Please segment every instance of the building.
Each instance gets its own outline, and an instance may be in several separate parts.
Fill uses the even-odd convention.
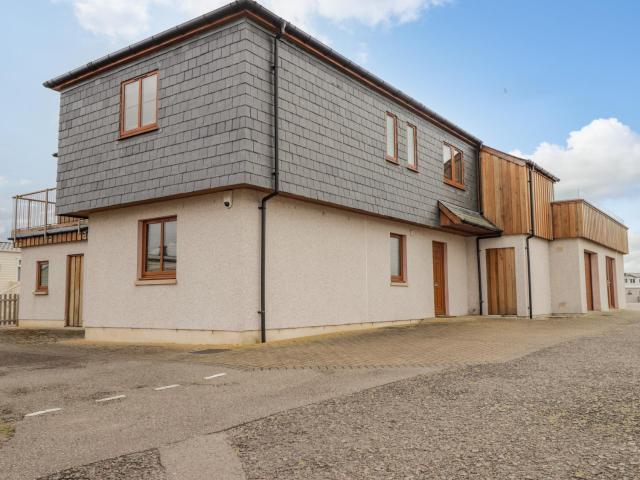
[[[11,242],[0,242],[0,294],[19,293],[21,274],[21,269],[22,255],[19,248],[15,248]]]
[[[557,312],[577,313],[623,307],[622,256],[627,250],[626,227],[585,201],[553,202],[553,185],[558,179],[534,164],[487,147],[477,138],[253,2],[238,1],[44,83],[61,94],[56,213],[62,217],[82,219],[90,224],[90,234],[59,247],[57,264],[69,263],[69,255],[85,254],[82,317],[87,339],[203,343],[247,343],[365,327],[408,323],[440,315],[490,314],[531,316]],[[50,255],[35,245],[27,268],[35,272]],[[24,321],[41,310],[33,305],[20,311]],[[42,298],[32,294],[25,302],[40,303]],[[48,288],[53,293],[53,263]]]
[[[640,273],[628,273],[624,272],[624,279],[626,295],[626,303],[640,303]]]

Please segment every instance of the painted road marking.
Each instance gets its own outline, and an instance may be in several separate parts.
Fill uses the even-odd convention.
[[[174,385],[170,385],[154,388],[155,391],[159,391],[168,389],[175,388],[181,386],[178,384],[172,384]]]
[[[126,398],[126,395],[116,395],[118,396],[114,396],[100,399],[94,400],[97,402],[105,402],[120,399]]]
[[[206,380],[207,380],[219,377],[224,376],[227,374],[225,373],[220,373],[209,376],[203,378]]]
[[[37,416],[45,414],[62,410],[62,408],[51,408],[53,409],[49,409],[35,412],[30,413],[25,415],[25,417],[30,417]]]

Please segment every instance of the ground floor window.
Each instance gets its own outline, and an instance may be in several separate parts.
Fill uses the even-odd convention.
[[[406,278],[407,265],[406,258],[406,236],[398,234],[392,233],[390,235],[390,260],[391,274],[390,278],[392,283],[406,283]]]
[[[177,266],[177,220],[175,216],[156,219],[145,220],[140,223],[141,236],[140,253],[140,277],[146,279],[175,279]]]
[[[49,261],[38,261],[36,268],[36,292],[43,293],[48,293],[48,287],[49,265]]]

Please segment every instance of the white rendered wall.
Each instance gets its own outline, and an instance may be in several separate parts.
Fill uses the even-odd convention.
[[[542,238],[533,237],[530,240],[532,294],[533,315],[547,315],[552,313],[551,286],[551,279],[550,248],[551,242]]]
[[[235,190],[232,209],[224,209],[222,202],[224,192],[105,211],[91,215],[89,248],[86,256],[85,327],[246,332],[259,330],[260,246],[260,221],[259,200],[265,194],[250,190]],[[448,311],[449,315],[467,315],[470,309],[469,261],[475,266],[475,259],[468,260],[469,242],[463,237],[276,196],[267,206],[267,329],[284,329],[423,319],[434,316],[433,297],[432,240],[447,243]],[[172,285],[137,285],[138,221],[167,215],[177,215],[178,254],[177,281]],[[393,286],[390,282],[389,236],[391,232],[407,235],[408,281],[406,286]]]
[[[23,248],[22,253],[21,292],[19,314],[19,325],[24,326],[64,326],[67,266],[67,255],[85,254],[88,245],[88,241],[80,241]],[[36,265],[38,261],[49,261],[48,295],[34,294],[36,285]],[[85,268],[84,278],[85,286],[87,277]]]
[[[616,291],[618,308],[625,308],[623,255],[617,252],[584,239],[561,239],[552,241],[550,249],[551,281],[551,288],[552,308],[555,313],[587,313],[586,285],[584,259],[584,252],[588,251],[594,254],[592,266],[594,310],[609,311],[606,281],[606,256],[614,258],[616,267]]]

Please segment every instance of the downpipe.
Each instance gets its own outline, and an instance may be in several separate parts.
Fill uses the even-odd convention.
[[[274,36],[273,43],[273,63],[272,67],[273,75],[273,97],[274,119],[274,168],[273,172],[274,188],[272,192],[262,198],[259,208],[261,212],[261,271],[260,308],[259,312],[260,316],[261,343],[266,343],[266,233],[267,203],[280,193],[280,186],[279,175],[280,171],[279,150],[279,86],[278,82],[279,78],[279,43],[281,38],[285,31],[287,23],[283,22],[280,31]]]
[[[526,238],[526,247],[525,245],[527,260],[528,292],[528,304],[529,318],[533,319],[532,300],[532,281],[531,266],[530,243],[530,239],[535,236],[535,222],[534,205],[533,184],[532,177],[533,167],[529,165],[528,174],[529,200],[530,202],[530,222],[531,226],[530,231]]]

